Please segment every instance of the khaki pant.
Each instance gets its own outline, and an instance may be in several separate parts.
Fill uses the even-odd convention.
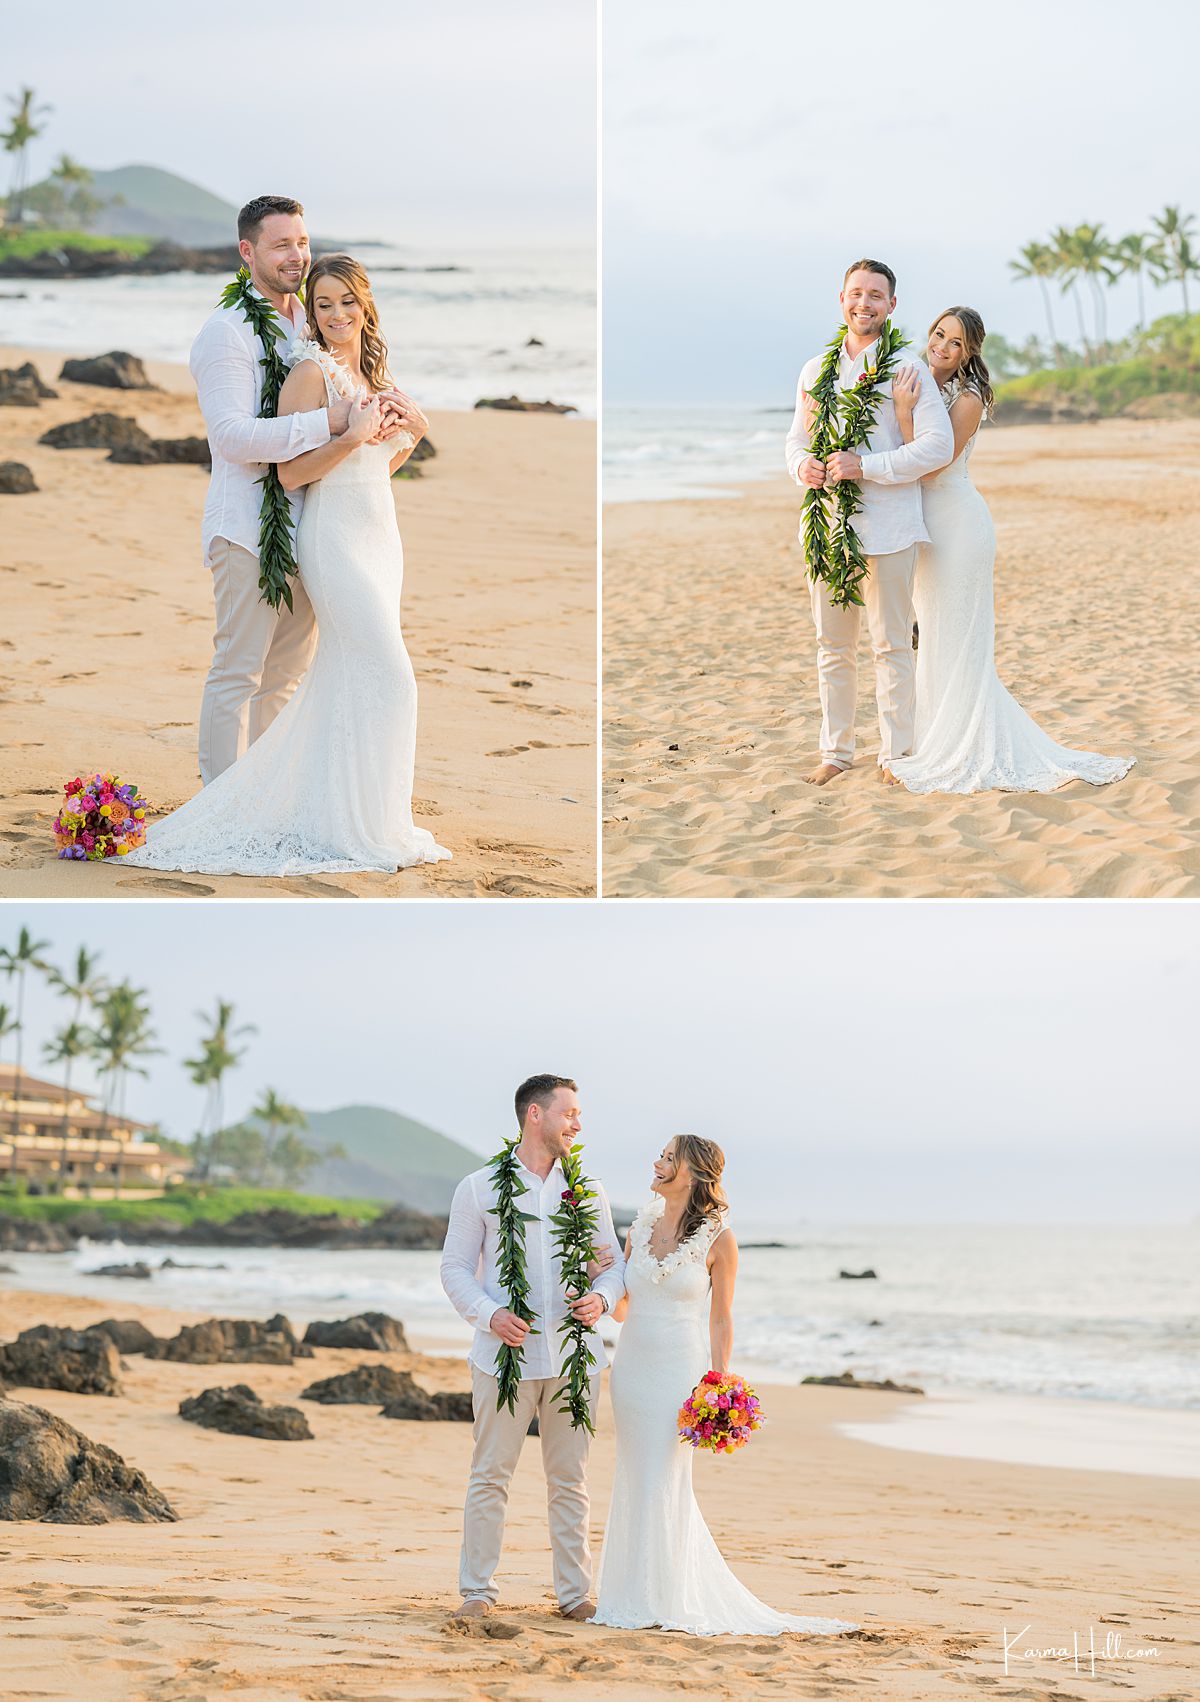
[[[497,1410],[497,1378],[473,1365],[474,1447],[465,1509],[459,1581],[462,1598],[495,1602],[499,1593],[493,1581],[501,1553],[509,1486],[532,1418],[538,1417],[543,1465],[547,1483],[548,1519],[553,1558],[553,1583],[560,1607],[568,1612],[590,1596],[592,1588],[592,1561],[588,1538],[589,1501],[585,1479],[590,1438],[586,1430],[572,1430],[569,1416],[550,1403],[561,1382],[560,1378],[521,1380],[514,1413]],[[594,1419],[600,1382],[598,1375],[590,1381],[590,1404]]]
[[[878,761],[882,767],[911,753],[914,727],[915,656],[912,647],[913,606],[912,595],[918,548],[915,544],[903,551],[869,558],[869,574],[862,589],[874,661],[881,748]],[[857,656],[861,608],[832,606],[824,582],[810,580],[810,595],[818,643],[818,674],[822,716],[820,760],[847,770],[852,765],[855,745],[854,724],[857,695]]]
[[[291,579],[294,613],[282,605],[278,614],[261,599],[258,586],[259,562],[250,552],[221,538],[212,544],[212,571],[216,620],[213,657],[203,693],[199,733],[199,763],[202,782],[206,785],[234,763],[265,730],[290,698],[315,653],[317,633],[312,607],[299,579]]]

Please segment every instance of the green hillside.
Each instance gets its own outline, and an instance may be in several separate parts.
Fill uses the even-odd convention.
[[[1153,417],[1200,413],[1200,315],[1178,315],[1162,317],[1120,351],[1121,358],[1102,365],[1079,364],[1034,372],[996,387],[997,419],[1000,424],[1051,418],[1088,420],[1118,416]]]
[[[100,235],[141,236],[193,246],[209,246],[236,241],[236,206],[183,178],[152,165],[136,164],[109,170],[94,170],[89,188],[102,201],[121,196],[124,204],[103,207],[94,217],[91,228]],[[37,207],[39,191],[48,186],[40,183],[29,191],[29,205]]]
[[[403,1203],[418,1210],[443,1213],[448,1209],[453,1190],[462,1177],[481,1166],[483,1157],[422,1122],[378,1106],[349,1106],[326,1112],[308,1114],[308,1126],[302,1135],[307,1144],[325,1150],[340,1143],[347,1157],[326,1159],[311,1171],[304,1185],[314,1193]]]

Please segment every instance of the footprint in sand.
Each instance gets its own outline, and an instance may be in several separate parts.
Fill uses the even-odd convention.
[[[187,896],[212,896],[216,889],[197,881],[189,881],[149,875],[125,878],[117,883],[120,890],[131,889],[146,890],[157,893],[169,893]]]
[[[530,747],[527,745],[518,745],[518,746],[494,750],[486,753],[488,757],[509,757],[526,752]]]

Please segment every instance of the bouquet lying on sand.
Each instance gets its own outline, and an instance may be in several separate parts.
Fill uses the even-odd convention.
[[[52,826],[60,859],[97,860],[122,856],[145,843],[147,802],[139,793],[136,783],[124,783],[113,773],[96,773],[87,780],[77,777],[64,785],[65,800]]]
[[[679,1411],[679,1438],[694,1448],[728,1454],[744,1446],[753,1432],[761,1428],[764,1422],[759,1398],[742,1378],[731,1373],[721,1374],[710,1370]]]

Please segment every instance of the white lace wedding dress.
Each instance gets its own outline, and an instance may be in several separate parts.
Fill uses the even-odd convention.
[[[649,1250],[650,1231],[666,1205],[657,1195],[640,1213],[632,1228],[626,1274],[629,1308],[616,1351],[610,1384],[616,1427],[616,1472],[600,1567],[596,1623],[631,1629],[655,1627],[700,1635],[801,1633],[829,1634],[860,1629],[850,1621],[779,1613],[755,1598],[730,1571],[704,1521],[692,1489],[693,1450],[678,1437],[678,1411],[709,1367],[708,1325],[710,1290],[707,1255],[723,1224],[704,1227],[660,1262]],[[737,1472],[736,1461],[713,1461],[713,1469]]]
[[[912,793],[969,793],[992,789],[1019,792],[1048,792],[1078,778],[1100,786],[1119,779],[1133,766],[1134,759],[1109,757],[1059,746],[1024,711],[999,680],[995,669],[993,581],[996,536],[987,506],[970,478],[969,461],[977,432],[950,466],[922,484],[923,511],[931,543],[920,547],[913,599],[919,628],[913,754],[890,764],[899,781]],[[959,392],[953,379],[942,394],[949,408]]]
[[[315,658],[289,703],[242,757],[178,810],[149,828],[147,845],[121,861],[125,865],[213,874],[288,876],[309,873],[399,869],[452,856],[411,819],[417,703],[416,682],[399,623],[403,557],[388,469],[398,444],[361,445],[307,490],[294,543],[298,569],[316,616],[319,642]],[[353,379],[325,349],[300,338],[286,351],[289,364],[313,359],[324,374],[328,400],[353,390]]]

